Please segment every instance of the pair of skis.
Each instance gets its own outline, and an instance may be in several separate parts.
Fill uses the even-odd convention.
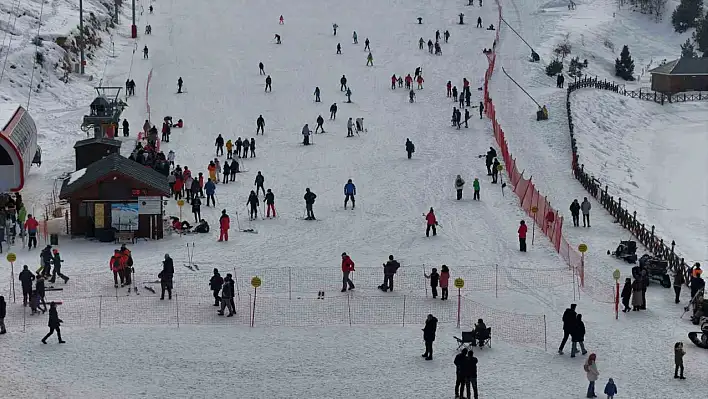
[[[188,264],[183,265],[187,268],[192,271],[198,271],[200,270],[198,266],[198,265],[193,262],[194,256],[195,246],[194,242],[191,242],[191,248],[189,243],[186,244],[188,263]]]

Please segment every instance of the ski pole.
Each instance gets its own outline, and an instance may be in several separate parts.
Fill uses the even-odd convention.
[[[237,226],[240,232],[240,229],[241,231],[239,217],[238,212],[236,212],[237,222]]]

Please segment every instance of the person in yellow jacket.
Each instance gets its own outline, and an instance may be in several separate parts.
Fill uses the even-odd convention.
[[[232,159],[233,152],[233,144],[231,140],[229,139],[226,143],[225,145],[227,150],[227,159]]]

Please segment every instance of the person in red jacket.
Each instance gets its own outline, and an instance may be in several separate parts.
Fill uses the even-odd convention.
[[[447,92],[447,96],[448,98],[452,97],[452,86],[451,81],[448,81],[446,86]]]
[[[422,75],[418,75],[417,80],[416,80],[418,85],[418,89],[423,89],[423,85],[422,85],[424,81]]]
[[[228,231],[230,228],[230,219],[226,212],[226,210],[222,210],[222,215],[221,215],[219,220],[220,226],[220,237],[218,241],[220,242],[224,241],[228,241]]]
[[[555,221],[555,214],[553,210],[549,210],[546,215],[545,219],[546,223],[546,229],[548,230],[552,228]]]
[[[405,78],[405,81],[406,89],[410,89],[413,79],[410,75],[409,73]]]
[[[32,248],[33,243],[35,249],[37,246],[37,233],[39,224],[35,218],[30,214],[29,214],[27,219],[24,224],[24,228],[28,233],[28,250]]]
[[[391,76],[391,89],[395,89],[396,87],[397,78],[395,74]]]
[[[438,224],[433,208],[431,207],[427,215],[425,216],[427,224],[426,231],[426,237],[429,237],[430,230],[432,229],[433,233],[433,236],[436,236],[436,227]]]
[[[524,221],[522,220],[518,229],[519,242],[520,246],[520,251],[522,252],[526,252],[526,236],[528,228]]]
[[[173,190],[175,198],[175,200],[178,200],[182,198],[182,191],[184,187],[184,181],[182,177],[183,176],[176,176],[176,178],[175,182],[173,186]]]
[[[341,292],[346,292],[348,287],[349,291],[355,288],[355,287],[352,281],[349,276],[351,272],[355,271],[354,267],[355,265],[349,256],[344,251],[341,256],[342,256],[342,261],[341,265],[343,276],[343,284]]]
[[[114,277],[114,287],[118,289],[118,279],[120,279],[120,283],[122,288],[124,285],[124,275],[123,271],[124,269],[123,256],[118,248],[114,252],[114,253],[109,262],[110,269],[113,273]]]

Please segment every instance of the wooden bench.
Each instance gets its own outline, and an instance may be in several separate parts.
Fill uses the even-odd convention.
[[[115,238],[115,242],[121,244],[127,244],[129,243],[134,244],[135,242],[135,235],[133,231],[118,231],[120,232],[116,232]]]

